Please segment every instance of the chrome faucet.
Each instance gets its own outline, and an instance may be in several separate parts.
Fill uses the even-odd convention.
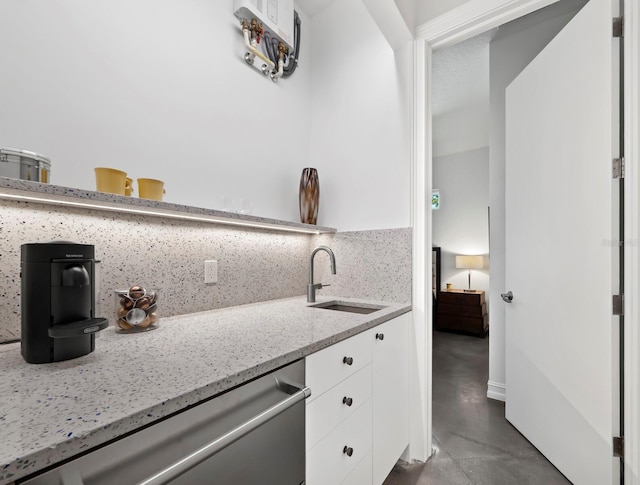
[[[315,291],[322,288],[324,286],[330,286],[319,283],[314,284],[314,258],[317,252],[321,250],[325,251],[329,254],[331,266],[331,270],[332,274],[336,275],[336,267],[335,256],[333,252],[329,247],[325,246],[319,246],[311,252],[310,263],[310,273],[309,283],[307,287],[307,302],[315,302]]]

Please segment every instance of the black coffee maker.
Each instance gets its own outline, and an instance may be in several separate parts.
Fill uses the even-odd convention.
[[[95,251],[93,245],[77,244],[65,241],[54,241],[49,243],[38,243],[21,245],[21,352],[26,361],[32,363],[46,363],[67,360],[91,353],[95,347],[95,333],[107,327],[108,319],[95,317]]]

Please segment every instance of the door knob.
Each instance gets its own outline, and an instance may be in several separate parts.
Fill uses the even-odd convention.
[[[507,293],[502,293],[501,296],[504,302],[505,301],[507,303],[511,303],[513,300],[513,295],[512,291],[508,291]]]

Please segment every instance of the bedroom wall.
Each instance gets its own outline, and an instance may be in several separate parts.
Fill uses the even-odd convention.
[[[439,189],[441,198],[441,208],[433,211],[433,244],[441,247],[441,282],[443,289],[447,283],[452,283],[455,289],[468,289],[468,271],[455,268],[455,255],[485,255],[485,269],[471,271],[471,289],[487,291],[486,297],[489,301],[489,231],[488,211],[489,201],[489,147],[479,149],[433,158],[433,176],[435,186]]]

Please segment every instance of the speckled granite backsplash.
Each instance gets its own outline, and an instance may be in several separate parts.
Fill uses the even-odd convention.
[[[99,306],[100,316],[111,317],[115,309],[114,290],[136,284],[160,289],[159,310],[160,317],[190,313],[305,294],[308,275],[307,259],[313,239],[306,235],[231,228],[212,224],[174,220],[142,215],[123,215],[94,210],[71,209],[31,203],[0,201],[0,342],[20,337],[20,245],[26,243],[66,240],[94,245],[96,258],[102,262],[98,265],[100,297]],[[206,259],[218,259],[219,283],[211,285],[204,285],[204,263]]]
[[[327,253],[319,252],[316,256],[316,282],[332,285],[319,291],[321,295],[334,295],[353,298],[360,298],[407,303],[411,303],[412,267],[412,228],[407,228],[349,232],[316,236],[315,244],[329,246],[336,254],[337,274],[331,276]]]
[[[100,263],[98,273],[100,296],[98,303],[99,316],[112,317],[115,307],[113,290],[136,284],[160,289],[159,317],[190,313],[305,294],[308,281],[309,255],[315,245],[326,244],[335,250],[338,267],[338,275],[330,275],[325,253],[316,256],[316,282],[331,283],[331,287],[321,290],[320,294],[403,302],[411,301],[411,229],[337,233],[330,236],[313,236],[176,220],[149,216],[120,214],[96,210],[74,209],[24,202],[0,201],[0,342],[20,338],[20,245],[26,243],[66,240],[94,245]],[[218,259],[219,283],[212,285],[204,285],[204,259]]]

